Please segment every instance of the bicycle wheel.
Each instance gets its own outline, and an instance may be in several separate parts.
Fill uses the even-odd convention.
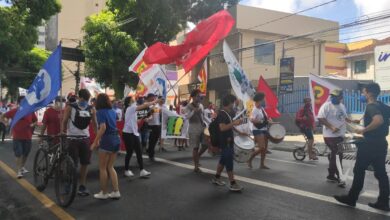
[[[305,147],[301,147],[294,149],[293,154],[294,158],[299,161],[303,161],[305,159],[306,155],[304,148]]]
[[[55,178],[55,191],[58,204],[63,207],[67,207],[72,203],[74,199],[76,194],[77,182],[77,176],[76,167],[71,157],[67,155],[67,156],[64,157],[60,159],[59,163],[57,165],[57,170]]]
[[[47,152],[44,148],[39,148],[35,155],[33,167],[34,183],[35,186],[38,191],[42,192],[46,188],[48,181],[47,174],[48,176],[49,168],[48,157]]]

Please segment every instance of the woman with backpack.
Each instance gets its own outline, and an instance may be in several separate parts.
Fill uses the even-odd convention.
[[[248,167],[252,169],[252,161],[256,156],[260,154],[261,158],[260,169],[270,169],[265,164],[265,159],[267,151],[268,145],[268,126],[271,120],[270,119],[262,106],[265,98],[265,94],[261,92],[257,92],[252,100],[256,103],[251,114],[250,120],[253,124],[253,133],[257,147],[253,153],[248,161]]]
[[[117,152],[119,151],[120,141],[119,135],[116,126],[116,112],[112,109],[111,102],[109,98],[106,94],[99,94],[96,101],[97,119],[98,124],[99,128],[96,134],[94,141],[91,146],[91,151],[99,146],[99,167],[100,185],[101,191],[93,196],[97,199],[119,199],[121,196],[119,191],[118,178],[114,166],[113,166],[117,156]],[[107,187],[108,181],[108,177],[110,177],[112,183],[113,189],[112,193],[108,193]]]

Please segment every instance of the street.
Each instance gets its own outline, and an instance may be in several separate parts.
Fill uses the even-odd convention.
[[[142,179],[135,177],[130,179],[123,177],[123,166],[124,154],[118,157],[116,166],[119,177],[122,198],[117,201],[110,200],[104,201],[97,200],[92,197],[77,197],[69,208],[62,209],[54,204],[55,200],[53,185],[53,181],[49,182],[49,186],[44,192],[47,198],[32,187],[33,182],[32,173],[27,174],[25,179],[19,180],[9,175],[10,171],[6,167],[14,168],[11,139],[0,145],[0,158],[1,162],[0,181],[0,219],[115,219],[292,219],[388,219],[390,215],[367,207],[367,202],[375,201],[378,193],[376,180],[371,172],[367,172],[364,191],[355,209],[339,205],[333,200],[332,195],[346,193],[346,189],[339,188],[336,184],[325,182],[327,164],[327,160],[321,157],[319,162],[298,162],[294,160],[291,153],[273,150],[266,161],[271,170],[248,169],[245,164],[235,164],[236,179],[245,189],[240,193],[229,192],[227,187],[219,187],[210,183],[217,163],[217,158],[212,158],[206,153],[201,162],[203,170],[203,174],[194,174],[189,149],[183,152],[179,152],[174,148],[167,145],[168,152],[159,152],[157,162],[151,163],[145,158],[145,168],[153,173],[150,179]],[[88,176],[88,187],[93,194],[99,191],[97,157],[94,153]],[[32,163],[37,144],[34,140],[34,146],[29,158],[27,168],[32,172]],[[136,166],[136,159],[132,157],[131,168],[137,177],[139,172]],[[352,166],[353,161],[345,161],[346,168]],[[259,166],[259,158],[254,162],[254,168]],[[348,188],[353,177],[349,177],[347,182]]]

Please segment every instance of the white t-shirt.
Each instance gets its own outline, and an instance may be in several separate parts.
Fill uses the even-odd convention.
[[[208,108],[203,111],[204,118],[204,122],[205,122],[208,128],[209,125],[212,121],[212,115],[214,114],[214,110]]]
[[[152,106],[149,108],[153,109],[153,112],[152,117],[148,122],[149,125],[161,125],[161,116],[160,118],[161,106],[158,104],[156,104]]]
[[[260,108],[254,107],[251,114],[250,119],[255,120],[260,120],[260,124],[261,123],[265,120],[265,116],[263,113],[264,110],[264,112],[265,113],[264,109],[263,111],[262,112],[262,107]],[[264,127],[260,129],[256,128],[253,124],[253,130],[267,130],[267,126]]]
[[[132,105],[127,108],[125,115],[125,122],[123,130],[123,132],[128,133],[132,133],[136,136],[139,136],[137,120],[136,107],[137,107],[136,103],[133,103]]]
[[[345,106],[341,103],[339,105],[335,105],[328,101],[322,105],[319,111],[317,118],[323,118],[325,119],[333,126],[340,129],[339,131],[335,133],[330,129],[325,126],[323,126],[323,136],[326,137],[342,137],[345,135],[346,131],[346,123],[345,123],[347,116],[346,110]]]
[[[116,109],[115,110],[117,117],[117,121],[121,121],[122,119],[122,109],[118,108]]]

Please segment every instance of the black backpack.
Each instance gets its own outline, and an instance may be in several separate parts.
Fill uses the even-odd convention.
[[[209,131],[210,135],[211,145],[215,147],[220,147],[220,139],[219,141],[221,130],[220,132],[219,123],[218,116],[216,119],[212,121],[209,125]],[[221,112],[224,112],[225,115],[226,113],[229,117],[231,119],[229,114],[224,111],[220,111],[219,114],[221,114]]]
[[[74,103],[74,104],[69,105],[76,110],[74,120],[72,123],[75,127],[81,130],[88,128],[92,118],[92,111],[91,113],[92,106],[87,106],[87,108],[83,110],[76,104],[78,103]]]

